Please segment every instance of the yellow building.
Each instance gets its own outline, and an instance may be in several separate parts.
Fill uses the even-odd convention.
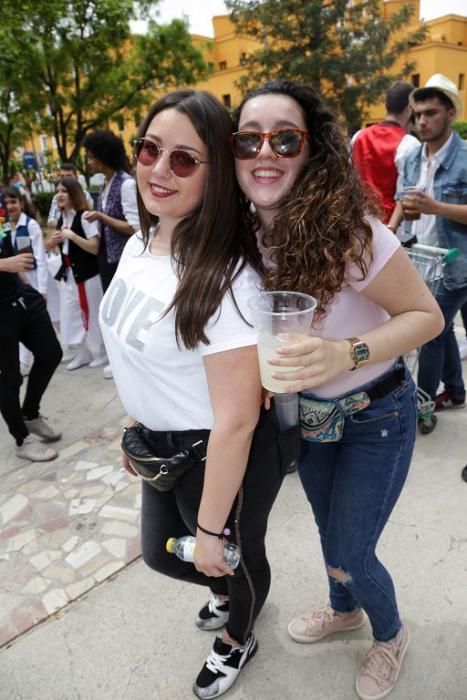
[[[392,72],[397,72],[405,62],[416,62],[416,67],[409,79],[416,86],[422,86],[433,73],[443,73],[453,81],[458,87],[463,105],[463,119],[467,119],[467,97],[465,75],[467,71],[467,16],[454,15],[450,14],[427,22],[429,33],[423,44],[408,49],[407,54],[400,58]],[[239,104],[241,96],[235,82],[246,72],[242,62],[248,54],[261,48],[261,44],[250,37],[236,33],[235,28],[228,15],[213,17],[214,38],[193,34],[194,44],[202,51],[205,61],[210,65],[212,72],[208,79],[198,83],[195,88],[209,90],[228,107],[234,107]],[[53,138],[47,134],[38,134],[31,137],[30,143],[25,145],[25,149],[35,151],[40,157],[47,147],[52,160],[56,160],[56,150]],[[126,145],[136,135],[138,118],[133,117],[124,119],[120,115],[118,120],[114,120],[109,126],[123,138]],[[407,29],[412,31],[419,23],[419,0],[384,0],[383,7],[384,17],[388,17],[403,5],[409,3],[414,4],[414,11],[411,22]],[[384,102],[371,108],[367,125],[383,119],[385,113]]]
[[[416,67],[413,73],[408,79],[416,86],[422,86],[433,73],[443,73],[458,86],[464,109],[462,118],[467,120],[467,97],[465,75],[467,71],[467,16],[447,15],[426,23],[429,33],[423,44],[409,49],[406,55],[402,56],[391,72],[398,72],[405,62],[416,62]],[[214,66],[214,73],[209,79],[198,84],[196,88],[209,90],[228,106],[237,106],[241,96],[235,84],[245,71],[242,65],[242,59],[246,53],[257,50],[262,47],[258,42],[246,36],[236,35],[234,26],[227,15],[213,17],[214,38],[194,36],[195,43],[203,52],[206,61]],[[407,30],[412,31],[419,25],[419,0],[386,0],[383,4],[384,18],[389,17],[403,5],[410,4],[414,5],[414,12]],[[385,113],[384,102],[371,108],[368,123],[372,123],[383,118]],[[211,47],[206,46],[210,40]]]

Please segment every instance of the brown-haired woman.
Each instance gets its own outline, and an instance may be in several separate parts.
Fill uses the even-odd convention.
[[[312,87],[291,81],[273,81],[247,95],[239,109],[237,130],[232,137],[238,181],[247,199],[248,212],[268,264],[264,280],[266,289],[305,292],[318,298],[318,312],[309,336],[297,335],[269,361],[276,369],[272,376],[284,382],[284,391],[301,392],[302,449],[298,472],[318,525],[329,584],[330,607],[301,615],[289,623],[289,634],[296,642],[316,642],[331,634],[360,628],[364,623],[363,609],[368,615],[375,642],[365,656],[356,683],[357,694],[364,700],[377,700],[386,696],[396,684],[409,639],[407,626],[400,620],[392,578],[375,554],[376,545],[405,482],[414,445],[416,426],[415,385],[399,356],[439,334],[443,323],[440,309],[393,234],[376,219],[353,168],[346,141],[335,118]]]
[[[60,210],[60,215],[57,225],[57,230],[51,238],[51,244],[60,247],[62,265],[56,278],[60,281],[59,289],[60,297],[60,333],[62,343],[76,348],[76,354],[67,366],[67,370],[74,370],[84,365],[95,367],[105,364],[106,360],[98,318],[99,305],[103,295],[101,282],[98,271],[97,256],[99,249],[99,232],[97,223],[87,221],[84,215],[88,208],[87,200],[79,182],[75,178],[65,176],[58,180],[55,191],[57,204]],[[93,359],[91,348],[96,350],[98,355]]]
[[[257,649],[253,626],[269,592],[270,574],[264,542],[268,516],[283,478],[275,415],[262,409],[255,331],[248,322],[247,300],[258,292],[261,263],[258,250],[243,221],[229,140],[232,123],[226,110],[210,93],[182,90],[167,94],[153,105],[142,125],[135,145],[137,186],[142,234],[135,234],[126,244],[117,271],[101,305],[101,326],[116,385],[125,409],[137,422],[144,425],[156,455],[169,457],[198,443],[196,464],[184,474],[173,490],[161,493],[148,480],[142,483],[142,548],[144,560],[152,569],[180,580],[210,587],[212,597],[199,613],[195,623],[202,629],[226,629],[218,636],[193,688],[199,698],[215,698],[227,691]],[[196,533],[195,565],[180,560],[165,551],[166,539]],[[234,572],[224,561],[224,535],[241,548],[241,562]]]

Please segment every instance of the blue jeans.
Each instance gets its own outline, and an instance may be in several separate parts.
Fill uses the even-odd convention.
[[[377,557],[375,551],[378,540],[400,494],[408,473],[416,434],[416,414],[415,385],[407,369],[402,383],[383,398],[373,400],[367,408],[355,414],[346,416],[343,435],[340,441],[331,443],[317,443],[302,441],[302,452],[299,464],[299,474],[318,526],[323,554],[328,573],[331,607],[337,612],[347,612],[362,607],[369,617],[375,639],[385,641],[392,639],[401,627],[393,583],[388,572]],[[358,389],[365,390],[382,380],[386,375],[382,376]]]
[[[465,398],[465,388],[462,375],[462,364],[460,359],[459,350],[454,331],[453,322],[457,313],[467,301],[467,287],[451,290],[447,290],[441,282],[436,298],[443,314],[445,322],[445,327],[441,334],[422,347],[419,358],[418,385],[434,399],[436,395],[440,381],[442,380],[446,389],[453,397],[461,400]]]

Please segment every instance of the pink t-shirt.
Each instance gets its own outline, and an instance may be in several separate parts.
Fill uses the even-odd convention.
[[[373,250],[373,261],[364,280],[360,281],[361,273],[354,264],[349,264],[346,276],[346,285],[332,300],[323,319],[314,323],[311,335],[337,340],[360,335],[386,322],[390,317],[388,313],[361,293],[383,268],[400,246],[398,239],[383,223],[372,217],[368,217],[368,222],[372,228],[373,236],[372,246]],[[392,366],[394,359],[365,366],[354,372],[346,371],[340,374],[332,380],[309,390],[315,395],[326,398],[333,398],[349,392],[380,376]]]

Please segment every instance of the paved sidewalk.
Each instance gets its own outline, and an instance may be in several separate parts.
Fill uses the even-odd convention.
[[[1,472],[0,519],[0,619],[8,617],[4,641],[36,622],[28,608],[37,611],[37,621],[48,618],[0,649],[0,700],[146,700],[184,700],[192,697],[191,685],[209,651],[213,634],[200,631],[193,625],[197,610],[206,600],[206,591],[168,579],[147,569],[140,559],[124,566],[139,553],[136,534],[139,486],[119,468],[118,442],[123,416],[112,382],[103,380],[100,371],[84,368],[70,374],[61,367],[45,399],[43,410],[65,433],[59,460],[36,466],[16,458],[3,424],[0,428]],[[418,438],[414,462],[406,487],[380,543],[379,554],[395,578],[401,611],[411,630],[412,640],[397,689],[389,696],[394,700],[467,700],[467,526],[467,486],[460,478],[461,467],[467,463],[467,410],[444,412],[433,435]],[[356,697],[353,687],[359,660],[372,639],[368,623],[362,630],[314,645],[297,645],[288,638],[286,630],[289,619],[312,605],[326,603],[326,584],[316,530],[296,474],[287,477],[269,521],[268,548],[272,571],[271,593],[256,626],[260,650],[228,696],[232,700],[351,700]]]

